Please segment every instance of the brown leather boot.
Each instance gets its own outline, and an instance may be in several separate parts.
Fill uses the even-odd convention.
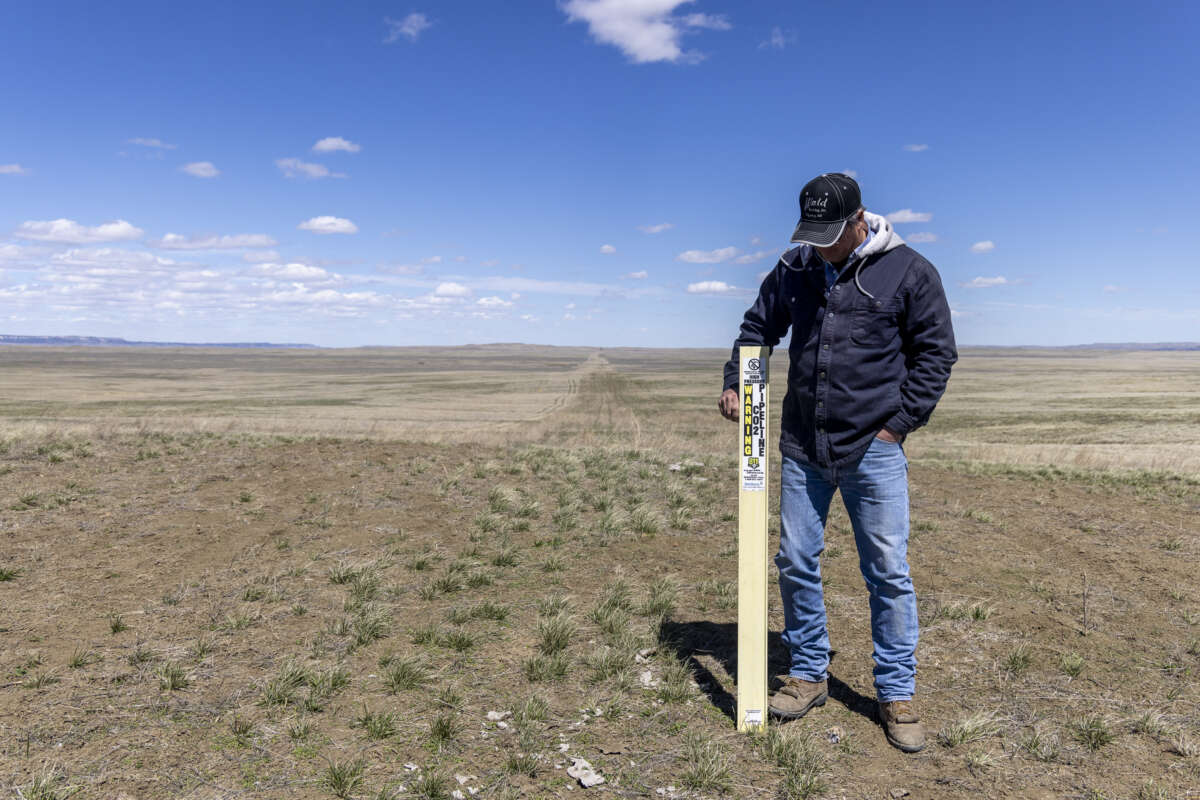
[[[893,746],[904,752],[913,753],[922,750],[925,744],[924,731],[914,707],[912,700],[899,700],[890,702],[878,702],[880,719],[883,725],[887,739]]]
[[[801,718],[812,708],[824,705],[828,698],[827,681],[811,682],[789,675],[777,676],[783,685],[770,697],[769,708],[772,715],[781,719],[789,720]]]

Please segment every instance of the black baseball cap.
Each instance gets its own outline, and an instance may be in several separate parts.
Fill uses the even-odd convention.
[[[821,247],[828,247],[838,240],[842,233],[846,223],[862,206],[859,186],[853,178],[841,173],[826,173],[815,178],[805,185],[799,197],[801,217],[790,241]]]

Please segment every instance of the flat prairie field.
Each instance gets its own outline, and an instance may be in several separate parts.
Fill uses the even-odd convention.
[[[869,611],[848,520],[835,499],[821,564],[834,656],[827,705],[753,736],[735,732],[737,582],[736,428],[715,413],[724,351],[497,346],[339,350],[0,348],[0,796],[23,798],[517,798],[605,796],[663,798],[1183,798],[1200,796],[1200,353],[966,349],[931,424],[909,437],[912,531],[909,554],[921,615],[917,706],[930,741],[911,756],[890,748],[874,715]],[[786,671],[779,597],[770,593],[771,674]],[[782,352],[774,358],[774,432],[788,368]]]

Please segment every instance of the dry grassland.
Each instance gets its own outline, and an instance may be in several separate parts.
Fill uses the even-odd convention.
[[[979,351],[966,354],[932,426],[910,438],[913,532],[910,557],[922,615],[918,699],[931,744],[910,757],[889,748],[873,715],[868,609],[847,520],[839,510],[830,518],[823,569],[834,657],[830,703],[801,720],[749,738],[732,730],[736,669],[736,490],[730,428],[714,411],[721,352],[572,349],[502,347],[298,352],[0,349],[5,388],[0,421],[0,791],[21,798],[395,798],[619,796],[661,798],[1179,798],[1200,795],[1200,588],[1194,576],[1200,548],[1200,360],[1197,355]],[[566,770],[584,758],[606,781],[586,790]],[[772,592],[770,630],[778,632],[783,616]]]

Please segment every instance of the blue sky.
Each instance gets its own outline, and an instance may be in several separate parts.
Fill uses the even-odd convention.
[[[898,232],[938,267],[950,299],[960,345],[1200,340],[1200,264],[1186,236],[1200,210],[1195,30],[1200,29],[1200,3],[772,3],[762,0],[578,0],[497,3],[443,0],[423,3],[27,3],[8,6],[0,40],[4,124],[0,126],[0,333],[195,341],[297,341],[329,346],[445,344],[506,341],[619,346],[728,346],[762,276],[788,244],[803,183],[822,171],[854,171],[868,210],[891,216]]]

